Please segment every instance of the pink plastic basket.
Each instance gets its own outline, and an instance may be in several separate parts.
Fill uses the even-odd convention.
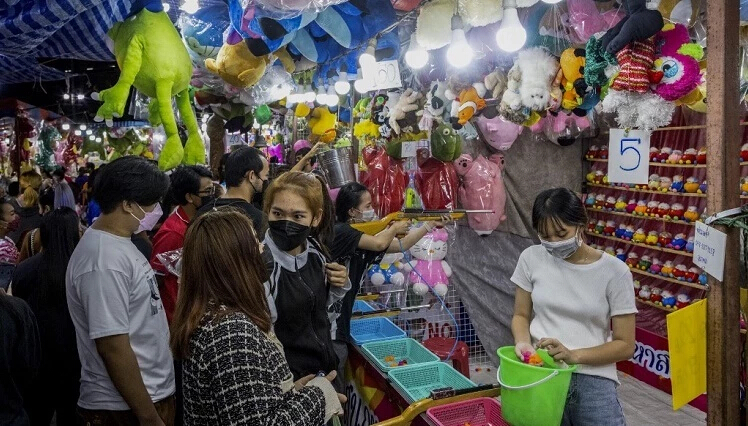
[[[450,404],[432,408],[427,410],[427,417],[437,426],[510,426],[502,417],[500,404],[496,399],[484,397]]]

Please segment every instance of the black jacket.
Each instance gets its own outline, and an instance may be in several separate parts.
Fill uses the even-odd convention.
[[[299,255],[293,256],[277,248],[268,233],[264,241],[265,247],[263,254],[267,267],[269,279],[265,284],[265,289],[275,333],[283,345],[286,358],[295,380],[310,374],[327,373],[337,369],[338,360],[333,348],[331,336],[331,323],[337,318],[342,299],[350,288],[350,283],[344,288],[331,287],[327,282],[325,270],[326,258],[319,249],[319,245],[311,239],[307,240],[307,249]]]

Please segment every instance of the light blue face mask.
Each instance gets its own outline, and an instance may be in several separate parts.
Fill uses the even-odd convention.
[[[560,259],[566,259],[573,255],[582,245],[582,241],[578,231],[572,238],[555,242],[546,241],[541,238],[541,245],[553,256]]]

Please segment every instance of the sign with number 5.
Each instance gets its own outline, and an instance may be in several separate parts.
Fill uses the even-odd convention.
[[[637,130],[611,129],[610,134],[609,146],[608,179],[610,183],[644,184],[648,184],[649,169],[650,133],[645,131]]]

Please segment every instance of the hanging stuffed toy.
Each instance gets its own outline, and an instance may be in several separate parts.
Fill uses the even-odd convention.
[[[516,63],[519,67],[521,72],[521,78],[519,90],[523,106],[533,111],[544,111],[548,106],[550,99],[551,85],[556,75],[559,68],[558,61],[543,48],[531,48],[521,51],[518,55]]]
[[[335,114],[332,114],[326,106],[322,106],[314,109],[309,120],[309,127],[311,131],[311,134],[317,137],[319,141],[329,143],[335,140],[336,132],[335,130],[336,118]]]
[[[55,127],[47,126],[42,129],[38,138],[38,148],[36,158],[36,163],[39,168],[44,171],[52,171],[55,167],[55,158],[54,153],[58,142],[62,137]]]
[[[659,78],[654,92],[665,100],[674,101],[688,95],[698,87],[702,77],[700,72],[699,63],[703,56],[703,48],[695,43],[691,43],[687,28],[681,24],[672,25],[668,24],[659,34],[656,39],[658,51],[654,72]]]
[[[516,62],[507,75],[507,87],[502,96],[499,110],[499,114],[506,120],[516,124],[523,124],[529,116],[529,111],[522,107],[522,100],[519,92],[522,75],[518,64]]]
[[[159,167],[163,170],[170,170],[182,163],[189,164],[200,164],[205,162],[205,149],[189,98],[188,87],[193,70],[190,58],[179,35],[167,14],[162,11],[154,13],[144,8],[122,22],[117,22],[107,33],[114,42],[114,54],[121,71],[119,79],[115,86],[92,95],[93,99],[103,101],[103,105],[98,109],[95,120],[99,121],[106,120],[110,125],[113,117],[120,117],[124,115],[124,110],[131,86],[151,98],[150,110],[150,120],[153,125],[163,124],[167,138],[159,159]],[[184,148],[179,137],[178,130],[172,106],[172,98],[176,98],[177,106],[189,134]]]
[[[459,92],[457,96],[453,98],[453,110],[451,114],[453,128],[458,130],[468,123],[468,121],[486,107],[486,103],[483,98],[487,90],[483,83],[475,83],[470,87]],[[446,95],[449,98],[455,96],[448,91]]]
[[[444,162],[451,162],[457,159],[461,154],[461,141],[460,137],[454,129],[445,124],[441,124],[432,132],[430,140],[431,154],[434,158]]]
[[[447,90],[447,82],[433,81],[431,85],[426,97],[426,100],[423,111],[421,113],[421,119],[419,123],[419,128],[425,130],[431,130],[435,124],[439,124],[442,120],[446,104],[448,100],[445,94]]]
[[[564,90],[562,103],[561,107],[565,110],[570,111],[580,116],[586,115],[588,110],[592,109],[599,101],[599,95],[592,88],[588,86],[584,78],[584,72],[586,61],[586,53],[585,49],[568,48],[562,54],[560,60],[561,69],[563,73],[561,84]]]
[[[422,96],[420,93],[409,88],[400,96],[395,105],[389,112],[389,124],[396,135],[400,135],[402,129],[407,133],[416,133],[418,130],[416,110],[419,108],[418,102]]]
[[[384,255],[384,256],[380,262],[371,266],[368,271],[367,274],[371,283],[376,287],[380,287],[384,285],[391,285],[402,286],[405,281],[405,277],[401,270],[404,267],[402,262],[403,257],[403,253],[389,253]]]
[[[439,49],[449,44],[451,40],[451,21],[455,11],[456,0],[434,0],[423,5],[420,10],[417,20],[416,35],[418,44],[427,50]]]
[[[502,221],[506,220],[505,212],[506,196],[502,174],[504,163],[502,154],[493,155],[490,161],[480,155],[474,161],[469,154],[463,154],[454,162],[457,174],[461,177],[461,185],[459,191],[459,200],[464,209],[487,210],[493,210],[493,213],[468,214],[468,225],[481,236],[488,235],[499,226]]]
[[[602,46],[609,54],[616,54],[626,46],[637,41],[641,42],[650,38],[659,32],[663,26],[663,18],[661,13],[657,10],[651,10],[646,7],[646,0],[622,0],[622,2],[627,14],[618,24],[606,32],[601,40]]]
[[[452,270],[448,263],[444,260],[448,252],[448,235],[446,230],[438,228],[427,234],[410,249],[413,259],[405,263],[404,270],[410,272],[410,280],[414,293],[420,296],[425,296],[431,290],[440,297],[444,297],[448,290],[449,278],[452,274]]]
[[[501,117],[496,117],[492,119],[481,116],[476,121],[477,127],[483,139],[487,144],[495,149],[502,151],[508,150],[522,132],[523,128],[522,126],[510,122]]]

